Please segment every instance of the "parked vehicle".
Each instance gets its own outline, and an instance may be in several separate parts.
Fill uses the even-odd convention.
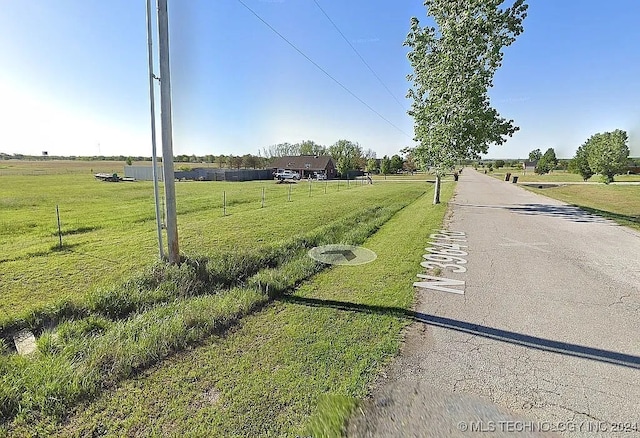
[[[323,172],[314,172],[314,175],[315,179],[320,180],[326,180],[327,178],[326,174]]]
[[[279,169],[274,174],[275,178],[279,180],[289,180],[287,179],[299,180],[301,175],[297,172],[291,170]]]

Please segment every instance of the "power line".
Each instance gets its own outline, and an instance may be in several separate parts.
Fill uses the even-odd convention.
[[[403,110],[406,110],[405,106],[399,101],[393,92],[392,92],[361,55],[358,51],[346,37],[337,25],[320,5],[317,0],[313,0],[316,5],[338,32],[360,59],[363,63],[376,78],[389,94],[398,104]]]
[[[301,55],[311,63],[323,73],[371,111],[394,128],[411,139],[412,137],[390,121],[364,101],[334,77],[291,42],[260,16],[257,13],[241,0],[236,0],[258,19],[283,40]]]

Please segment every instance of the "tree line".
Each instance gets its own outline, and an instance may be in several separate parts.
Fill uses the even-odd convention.
[[[220,168],[246,168],[259,169],[270,168],[273,162],[284,156],[310,155],[315,156],[330,156],[335,160],[337,172],[343,176],[352,171],[359,171],[388,174],[403,171],[414,172],[417,168],[411,149],[406,148],[390,157],[385,155],[381,160],[376,157],[376,152],[371,149],[364,149],[359,143],[344,139],[340,139],[330,146],[321,145],[311,140],[306,140],[299,143],[280,143],[264,147],[259,155],[247,154],[242,155],[208,154],[204,155],[188,154],[179,154],[173,157],[178,168],[190,168],[199,163],[216,164]],[[129,165],[136,161],[151,161],[150,157],[134,156],[35,156],[19,154],[12,155],[0,153],[0,159],[43,160],[121,161]],[[162,158],[158,156],[158,162],[162,162]]]
[[[628,136],[626,131],[618,129],[611,132],[598,133],[593,135],[582,145],[578,148],[573,158],[567,161],[561,161],[557,159],[554,149],[550,147],[543,155],[540,149],[535,149],[529,153],[529,160],[537,163],[534,171],[538,174],[546,174],[553,170],[561,168],[582,176],[585,181],[597,174],[601,175],[601,180],[605,183],[613,182],[615,176],[626,172],[629,167],[640,165],[640,159],[633,159],[629,158]]]

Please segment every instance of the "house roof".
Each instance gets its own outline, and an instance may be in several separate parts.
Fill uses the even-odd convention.
[[[295,170],[309,170],[314,171],[321,170],[325,170],[328,166],[330,162],[335,166],[333,162],[333,158],[329,156],[321,156],[303,155],[301,156],[287,156],[281,157],[272,163],[271,167],[274,168],[290,169]]]
[[[537,166],[538,160],[528,161],[530,160],[526,160],[523,162],[525,167],[533,167]]]

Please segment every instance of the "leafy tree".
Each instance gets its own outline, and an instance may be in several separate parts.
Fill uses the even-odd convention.
[[[257,167],[258,161],[258,157],[256,157],[250,154],[246,154],[242,156],[242,163],[243,167],[247,168],[251,168],[255,169]]]
[[[362,164],[362,149],[359,144],[346,140],[339,140],[328,148],[328,152],[336,162],[337,171],[342,176],[346,175],[349,171],[361,168]]]
[[[410,148],[406,147],[401,150],[401,152],[404,156],[404,169],[412,174],[416,171],[418,166],[417,165],[414,156],[412,148]]]
[[[403,169],[404,161],[399,155],[396,154],[391,157],[390,164],[390,169],[391,173],[397,173],[397,172],[402,170]]]
[[[522,22],[526,15],[527,6],[524,0],[516,0],[510,8],[500,9],[501,0],[424,0],[428,13],[434,20],[436,27],[421,27],[416,16],[411,19],[410,31],[404,44],[410,48],[408,56],[413,72],[407,78],[413,83],[407,95],[414,100],[408,113],[414,118],[414,138],[418,143],[414,151],[415,160],[423,168],[431,166],[436,173],[436,186],[433,203],[439,203],[441,177],[461,159],[472,158],[487,151],[490,144],[501,144],[518,129],[512,121],[500,117],[497,111],[491,107],[487,89],[493,86],[493,78],[503,59],[502,49],[510,45],[523,30]]]
[[[627,165],[627,160],[629,153],[629,149],[627,145],[628,137],[626,131],[618,130],[612,132],[598,133],[591,137],[586,143],[587,157],[589,166],[594,173],[601,175],[602,181],[608,184],[614,181],[614,176],[623,172]]]
[[[495,166],[497,169],[505,166],[505,161],[503,160],[496,160],[495,162]]]
[[[391,160],[386,155],[381,159],[380,166],[380,172],[385,176],[390,173],[391,165]]]
[[[375,172],[378,168],[378,163],[376,159],[374,158],[369,158],[366,163],[366,171],[370,173],[371,173]]]
[[[267,148],[263,148],[263,155],[268,158],[277,158],[285,156],[295,156],[300,155],[300,144],[291,144],[286,142],[278,144],[269,146]]]
[[[542,153],[540,149],[535,149],[529,153],[529,161],[537,161],[541,159],[542,157]]]
[[[543,155],[543,157],[552,167],[553,168],[558,165],[558,160],[554,149],[552,148],[548,148]]]
[[[555,169],[558,162],[555,152],[553,148],[549,148],[540,159],[539,159],[535,169],[535,173],[540,174],[546,174]]]
[[[310,155],[317,156],[326,155],[327,148],[325,146],[317,144],[311,140],[306,140],[294,146],[298,146],[298,151],[300,155]]]
[[[243,158],[240,156],[236,156],[230,155],[228,158],[228,162],[231,168],[233,168],[240,169],[243,163]]]
[[[131,157],[127,157],[126,162],[127,165],[131,166],[133,162],[133,161]]]
[[[219,168],[223,168],[225,165],[227,161],[227,157],[224,155],[222,154],[218,156],[217,155],[216,159]]]
[[[574,157],[569,163],[568,168],[570,172],[581,175],[584,181],[587,181],[594,173],[589,165],[588,159],[587,148],[587,142],[578,148]]]

